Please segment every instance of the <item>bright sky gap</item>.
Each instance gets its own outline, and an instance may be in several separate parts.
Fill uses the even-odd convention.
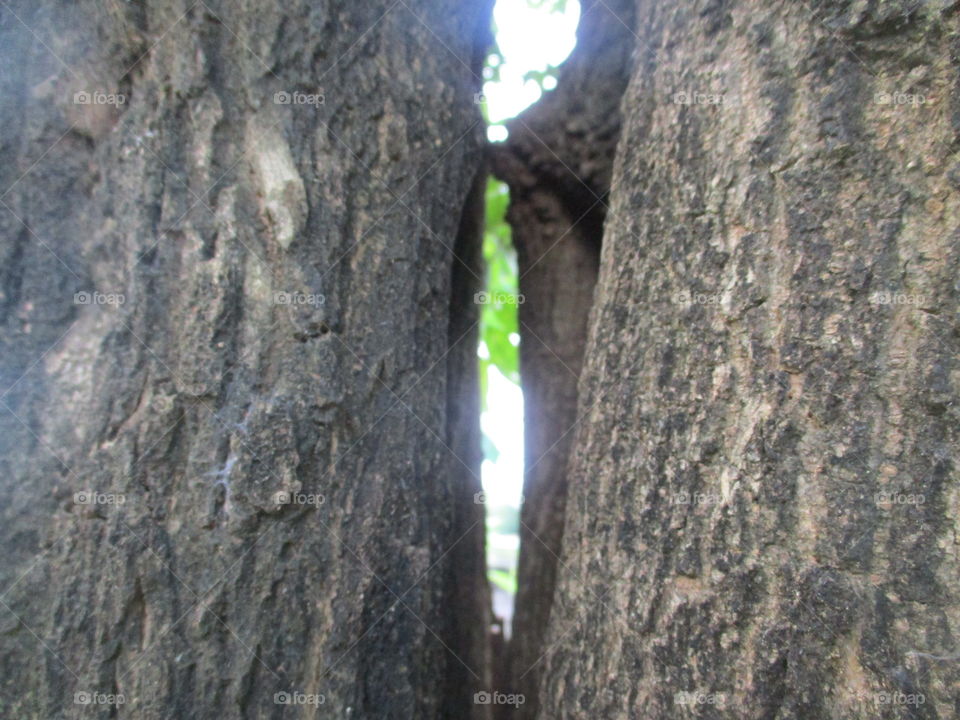
[[[488,138],[494,142],[505,140],[508,135],[504,122],[520,113],[557,85],[551,70],[563,62],[574,48],[581,7],[576,0],[497,0],[494,12],[495,37],[499,51],[488,56],[483,93],[488,121]],[[508,633],[516,582],[516,566],[519,547],[518,518],[523,483],[524,455],[523,395],[520,386],[509,377],[497,365],[495,356],[492,363],[481,363],[486,373],[484,407],[481,417],[485,457],[481,469],[487,515],[487,561],[494,592],[495,614],[505,618]],[[507,282],[515,288],[517,283],[516,256],[510,244],[509,231],[498,216],[499,231],[492,229],[489,209],[484,253],[488,263],[488,291],[497,290],[490,276],[490,264],[500,261],[499,267],[510,266],[512,275]],[[520,344],[519,334],[511,329],[506,338],[496,337],[498,330],[490,323],[482,324],[478,354],[482,360],[492,360],[490,345],[508,343],[515,348]],[[488,191],[488,201],[506,193],[506,187],[492,179]],[[493,243],[489,235],[491,231],[506,234]],[[516,327],[516,320],[512,317],[510,327]]]

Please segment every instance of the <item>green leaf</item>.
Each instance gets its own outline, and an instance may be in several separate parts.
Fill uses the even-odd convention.
[[[545,6],[550,7],[550,13],[562,13],[566,11],[567,0],[528,0],[528,5],[533,8],[541,8]]]
[[[483,255],[487,266],[485,291],[493,301],[480,306],[480,339],[488,347],[489,360],[481,360],[480,366],[484,408],[486,408],[487,370],[490,366],[496,367],[502,374],[513,382],[519,384],[519,349],[510,342],[510,335],[518,332],[517,312],[519,299],[517,258],[512,243],[510,228],[505,219],[509,201],[509,191],[504,183],[490,179],[486,191],[486,227],[483,243]]]
[[[497,569],[488,569],[488,578],[491,583],[502,590],[514,596],[517,591],[517,576],[516,571],[510,572]]]

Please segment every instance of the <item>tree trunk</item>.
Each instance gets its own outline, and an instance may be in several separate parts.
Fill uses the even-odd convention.
[[[637,56],[628,88],[581,387],[561,566],[545,651],[540,718],[952,718],[960,711],[960,531],[955,451],[958,441],[958,194],[957,13],[945,3],[840,3],[652,2],[637,2]]]
[[[474,100],[489,21],[489,2],[420,1],[240,3],[153,0],[147,3],[6,3],[0,14],[2,76],[2,340],[3,535],[0,715],[21,718],[114,716],[143,718],[373,718],[488,717],[471,693],[488,685],[489,594],[483,572],[483,520],[479,505],[477,412],[461,399],[475,396],[475,315],[463,298],[475,291],[478,194],[468,194],[481,168],[483,126]]]
[[[0,153],[0,381],[4,559],[0,568],[0,714],[9,718],[491,718],[471,696],[490,685],[489,592],[483,573],[475,351],[483,131],[475,103],[490,5],[443,0],[259,4],[173,2],[31,3],[15,0],[0,7]],[[555,94],[515,123],[493,163],[515,192],[512,213],[523,270],[523,370],[531,427],[516,639],[508,652],[512,682],[529,696],[520,713],[541,718],[950,718],[960,712],[960,497],[953,454],[958,442],[958,193],[957,12],[948,2],[830,3],[587,1],[580,45]],[[604,243],[589,315],[601,221]]]

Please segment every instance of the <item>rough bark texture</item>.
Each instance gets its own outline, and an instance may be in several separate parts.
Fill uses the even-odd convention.
[[[509,185],[511,196],[508,218],[519,259],[520,290],[525,302],[519,306],[521,366],[525,410],[525,463],[518,586],[508,657],[511,691],[525,694],[525,704],[505,712],[514,717],[536,717],[540,660],[556,580],[557,560],[561,547],[567,485],[566,466],[577,407],[577,386],[587,334],[587,324],[598,268],[603,220],[620,123],[619,104],[630,75],[630,55],[634,42],[631,3],[623,0],[608,3],[588,2],[583,5],[576,49],[561,69],[557,89],[509,124],[509,139],[492,150],[495,173]]]
[[[476,269],[473,209],[459,219],[480,164],[483,130],[474,100],[490,4],[431,0],[253,3],[152,0],[145,2],[10,2],[1,9],[0,212],[3,492],[0,586],[0,715],[12,718],[108,717],[117,712],[101,696],[122,693],[121,718],[273,717],[410,718],[486,716],[471,700],[484,679],[489,597],[482,569],[483,522],[471,500],[477,486],[476,416],[460,399],[476,392],[463,374],[477,342],[464,309],[450,314],[451,294],[466,295]],[[324,695],[324,704],[287,706],[274,702],[278,692]],[[74,102],[77,92],[124,94],[123,105]],[[454,242],[471,269],[454,277]],[[101,304],[109,293],[125,296],[122,304]]]
[[[474,102],[490,4],[436,0],[369,2],[16,2],[0,7],[0,346],[0,540],[0,716],[14,718],[490,718],[471,694],[489,686],[489,594],[483,572],[474,346],[482,130]],[[511,212],[523,270],[523,370],[531,425],[519,603],[510,666],[527,714],[544,718],[952,718],[960,714],[960,487],[957,483],[960,219],[958,24],[956,2],[777,3],[718,0],[607,2],[586,3],[580,46],[555,93],[511,127],[511,141],[493,159],[516,196]],[[636,45],[614,172],[609,176],[627,49]],[[594,309],[586,316],[602,217],[607,216]],[[572,385],[585,356],[575,416]]]
[[[671,3],[643,0],[637,4],[638,57],[628,91],[580,397],[580,420],[572,458],[563,563],[551,618],[540,718],[954,718],[960,713],[960,495],[955,457],[958,441],[958,267],[960,263],[958,24],[955,2],[797,3],[699,1]]]

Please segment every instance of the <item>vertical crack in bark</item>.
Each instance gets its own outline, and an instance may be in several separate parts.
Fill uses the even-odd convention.
[[[485,508],[473,502],[474,494],[481,491],[479,473],[482,457],[479,420],[480,410],[479,378],[477,373],[478,315],[473,299],[483,275],[481,254],[484,217],[484,190],[487,172],[484,168],[476,177],[463,210],[454,251],[456,255],[452,267],[450,297],[447,417],[447,443],[451,451],[475,473],[470,475],[451,455],[453,473],[463,478],[453,499],[454,537],[459,539],[450,552],[445,584],[455,605],[447,615],[447,637],[443,640],[452,652],[447,653],[442,718],[463,718],[464,703],[472,702],[474,693],[489,688],[493,646],[487,636],[492,618],[490,589],[486,579],[485,544]],[[472,705],[470,720],[489,720],[488,706]]]
[[[507,217],[518,253],[521,292],[526,300],[520,307],[521,369],[525,408],[525,471],[517,593],[512,636],[507,652],[509,690],[525,695],[525,703],[511,717],[536,717],[540,661],[549,648],[544,646],[561,550],[568,479],[565,467],[577,418],[577,387],[588,330],[588,321],[598,270],[603,224],[620,126],[619,103],[628,81],[634,37],[631,30],[633,11],[628,2],[584,2],[576,49],[561,69],[558,88],[509,124],[509,140],[490,149],[494,173],[510,186],[511,202]]]
[[[487,577],[485,507],[474,502],[474,495],[481,491],[480,394],[477,357],[479,334],[479,312],[472,298],[481,288],[483,273],[482,247],[485,215],[484,194],[488,173],[486,163],[481,163],[462,207],[452,258],[449,295],[446,430],[451,475],[463,479],[454,483],[452,516],[454,545],[450,547],[445,564],[444,587],[452,605],[445,614],[443,641],[447,649],[440,713],[441,719],[491,720],[490,707],[473,703],[474,694],[490,688],[495,648],[490,632],[492,620],[492,599]],[[483,63],[492,39],[488,26],[474,38],[471,62],[476,91],[480,90]],[[490,18],[493,0],[484,0],[481,17]]]

